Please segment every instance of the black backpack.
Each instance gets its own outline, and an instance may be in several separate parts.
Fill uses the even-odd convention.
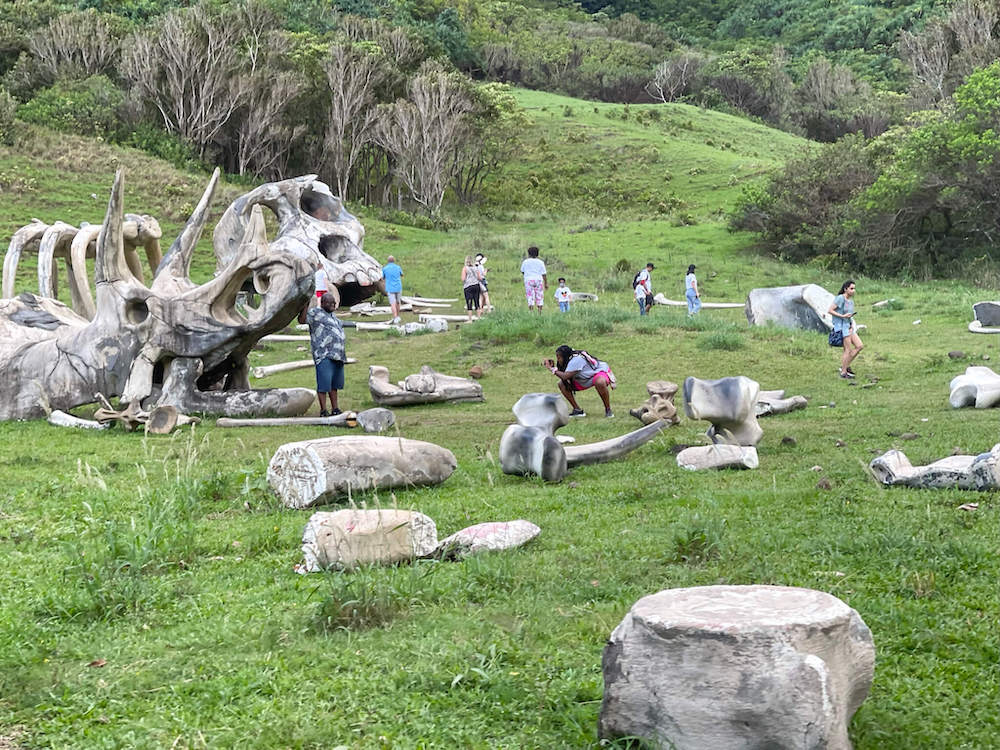
[[[633,279],[632,284],[632,288],[634,289],[639,283],[639,278],[641,274],[644,269],[640,269],[640,271],[636,273]]]

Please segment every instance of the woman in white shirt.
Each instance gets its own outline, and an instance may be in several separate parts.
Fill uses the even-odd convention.
[[[482,317],[482,310],[480,299],[482,275],[472,256],[468,255],[465,260],[461,274],[461,278],[469,323],[473,318],[473,310],[477,312],[477,317]]]
[[[688,316],[698,313],[702,305],[696,277],[694,272],[697,267],[693,264],[689,264],[685,280],[685,292],[688,308]]]
[[[539,251],[538,247],[533,246],[528,248],[528,257],[522,263],[520,269],[524,278],[525,294],[530,312],[536,308],[541,314],[544,301],[544,292],[547,288],[547,272],[544,262],[538,258]]]

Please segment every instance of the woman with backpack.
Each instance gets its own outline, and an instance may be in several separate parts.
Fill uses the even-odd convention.
[[[596,389],[604,405],[606,418],[614,416],[610,403],[610,390],[616,387],[616,380],[608,364],[593,357],[583,350],[574,350],[566,344],[556,348],[556,360],[548,359],[543,363],[559,380],[559,390],[571,405],[570,417],[582,417],[587,416],[576,400],[574,392],[586,390],[592,387]]]
[[[841,356],[840,377],[846,379],[854,378],[855,374],[850,366],[863,348],[863,344],[857,332],[857,327],[853,319],[855,314],[853,298],[855,294],[856,288],[854,281],[849,279],[843,284],[828,311],[832,318],[833,327],[829,335],[829,344],[833,347],[843,347],[843,352]]]

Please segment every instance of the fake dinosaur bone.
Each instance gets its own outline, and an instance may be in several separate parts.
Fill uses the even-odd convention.
[[[363,250],[365,230],[356,217],[346,211],[340,198],[334,196],[326,184],[316,179],[316,175],[307,175],[262,185],[235,200],[226,210],[214,231],[213,243],[220,271],[234,259],[256,206],[266,206],[276,215],[279,227],[269,248],[272,253],[287,253],[306,260],[313,269],[320,262],[326,272],[331,292],[337,295],[339,305],[351,306],[385,289],[380,264]]]
[[[703,380],[693,377],[686,378],[683,387],[685,412],[689,418],[709,420],[711,425],[706,434],[715,443],[749,446],[756,446],[764,434],[756,420],[756,409],[760,387],[758,382],[744,376],[722,378],[717,380]]]
[[[38,255],[38,296],[53,299],[57,294],[57,260],[62,258],[67,268],[72,305],[75,312],[89,319],[95,316],[94,300],[87,274],[86,260],[95,258],[99,227],[85,222],[78,228],[57,220],[52,226],[33,218],[32,223],[17,230],[11,240],[4,261],[2,281],[2,298],[14,297],[16,272],[22,253],[33,249]],[[141,282],[144,278],[142,266],[135,248],[144,247],[150,271],[154,273],[162,259],[160,244],[162,231],[156,219],[148,215],[126,214],[122,229],[125,261],[131,273]]]
[[[481,385],[469,379],[437,372],[427,365],[422,366],[420,372],[408,376],[396,386],[389,381],[389,371],[385,366],[371,365],[369,372],[369,388],[373,401],[380,406],[400,406],[447,401],[451,402],[466,401],[483,401],[483,390]]]
[[[957,455],[944,458],[924,466],[913,466],[905,454],[897,450],[891,450],[872,460],[869,467],[876,479],[886,485],[901,485],[918,488],[937,489],[954,488],[966,490],[993,491],[1000,489],[1000,444],[996,444],[990,451],[977,455]]]
[[[565,476],[567,469],[575,466],[603,462],[617,459],[652,439],[671,423],[660,420],[619,437],[599,442],[565,448],[554,434],[557,429],[569,422],[568,406],[560,394],[542,393],[530,393],[521,397],[512,409],[519,423],[509,426],[502,435],[499,450],[502,471],[507,474],[524,475],[535,474],[548,481],[558,482]]]
[[[148,288],[131,273],[124,250],[123,173],[117,172],[95,252],[96,312],[89,321],[58,301],[25,293],[14,299],[0,300],[0,370],[6,374],[0,383],[0,419],[36,418],[45,415],[38,398],[46,393],[52,409],[66,410],[94,400],[96,392],[120,397],[123,403],[137,402],[144,409],[170,404],[180,411],[246,416],[268,413],[294,415],[303,413],[312,404],[314,393],[306,389],[250,390],[247,354],[260,337],[285,327],[312,295],[313,270],[307,261],[289,254],[269,252],[260,208],[252,210],[245,235],[232,259],[212,281],[197,287],[188,276],[191,256],[206,221],[210,201],[219,177],[217,169],[191,218],[159,266]],[[248,279],[263,293],[260,306],[242,313],[236,307],[236,294]]]

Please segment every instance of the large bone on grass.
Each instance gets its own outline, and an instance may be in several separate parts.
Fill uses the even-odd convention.
[[[47,416],[47,421],[55,426],[77,428],[100,430],[104,430],[109,428],[110,424],[80,418],[66,412],[59,410],[54,410]]]
[[[580,465],[599,463],[617,459],[632,451],[651,440],[663,430],[670,426],[671,422],[664,420],[659,420],[641,428],[616,438],[589,444],[568,446],[564,446],[568,468]]]
[[[702,302],[702,309],[729,309],[744,308],[746,303]],[[674,300],[667,298],[661,293],[657,293],[654,297],[654,302],[659,305],[682,307],[687,307],[687,302]]]
[[[10,241],[4,260],[2,278],[2,297],[7,299],[14,297],[16,273],[21,255],[25,247],[39,241],[48,229],[49,225],[33,217],[32,223],[17,230]]]
[[[252,368],[251,373],[253,377],[259,379],[283,372],[286,372],[309,368],[315,366],[315,362],[311,359],[276,364],[267,366],[261,366]],[[352,364],[357,362],[356,358],[349,357],[345,360],[345,364]]]
[[[322,426],[353,427],[357,426],[357,414],[352,411],[347,411],[340,414],[326,417],[301,417],[245,419],[229,418],[221,418],[217,420],[216,426],[223,428],[250,427],[297,426]]]
[[[425,299],[406,296],[401,296],[402,302],[416,306],[416,305],[433,308],[448,308],[452,306],[450,302],[432,302]]]

